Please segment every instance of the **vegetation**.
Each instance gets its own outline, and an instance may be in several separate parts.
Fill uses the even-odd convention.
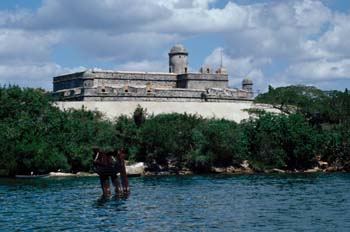
[[[220,120],[210,119],[212,120],[207,120],[200,124],[192,130],[192,135],[190,139],[192,142],[192,146],[188,149],[187,162],[192,169],[196,171],[210,171],[211,166],[224,167],[231,165],[237,165],[241,164],[243,160],[247,158],[247,141],[241,129],[240,131],[239,125],[234,122],[224,120]]]
[[[311,86],[292,86],[282,87],[274,89],[273,87],[269,86],[268,92],[257,96],[255,100],[256,103],[264,103],[269,104],[287,114],[296,113],[301,113],[312,125],[322,125],[323,123],[334,124],[338,124],[350,119],[350,95],[346,88],[344,92],[336,91],[323,91]]]
[[[132,117],[121,116],[112,121],[105,119],[101,113],[88,111],[83,109],[62,111],[55,107],[51,98],[51,94],[39,89],[21,88],[16,86],[0,87],[0,176],[12,176],[16,174],[28,174],[32,172],[39,174],[59,170],[68,172],[89,171],[93,159],[92,148],[97,146],[105,150],[126,149],[129,161],[142,161],[165,169],[172,168],[179,170],[185,167],[197,172],[209,172],[213,166],[217,167],[238,166],[247,159],[254,169],[259,170],[270,168],[279,168],[293,170],[307,169],[315,165],[317,156],[337,167],[350,171],[350,95],[347,90],[343,92],[333,91],[326,93],[313,87],[299,86],[292,86],[277,88],[270,87],[268,92],[258,96],[255,102],[271,104],[285,113],[278,115],[255,110],[255,116],[238,124],[234,122],[220,119],[205,119],[197,115],[179,114],[147,115],[146,110],[138,107]]]
[[[281,87],[275,89],[269,86],[269,92],[257,96],[255,102],[259,103],[267,103],[284,112],[289,118],[294,114],[300,114],[312,128],[308,133],[312,136],[311,140],[303,141],[304,145],[312,147],[311,141],[316,141],[317,146],[313,153],[321,156],[322,160],[326,161],[337,167],[349,171],[350,169],[350,94],[346,88],[344,92],[336,91],[330,91],[324,92],[314,87],[304,86],[295,86]],[[301,136],[302,130],[295,135]],[[297,126],[291,125],[297,131]],[[286,136],[291,135],[289,132]]]
[[[298,114],[282,115],[262,114],[258,119],[251,119],[243,123],[242,126],[248,139],[249,149],[249,159],[254,166],[258,169],[268,167],[287,168],[292,170],[297,169],[304,169],[309,168],[314,165],[317,152],[318,142],[318,135],[314,128],[310,125],[308,123],[302,115]]]

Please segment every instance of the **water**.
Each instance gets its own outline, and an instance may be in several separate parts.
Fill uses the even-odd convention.
[[[251,175],[219,176],[211,175],[207,176],[169,177],[156,177],[134,178],[130,179],[132,194],[126,199],[115,199],[107,201],[100,201],[101,190],[97,178],[73,178],[30,180],[20,180],[0,179],[0,231],[333,231],[350,231],[350,174],[337,174]]]

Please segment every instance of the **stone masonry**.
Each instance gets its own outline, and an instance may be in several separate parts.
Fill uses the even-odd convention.
[[[236,89],[228,88],[228,75],[222,67],[213,74],[210,67],[202,67],[199,73],[189,73],[187,58],[188,54],[185,48],[181,45],[175,45],[171,50],[169,54],[169,73],[155,72],[111,71],[106,70],[100,71],[94,70],[90,70],[54,77],[53,84],[53,94],[56,100],[61,101],[151,101],[162,102],[166,101],[171,102],[223,102],[246,101],[251,101],[253,97],[253,82],[248,79],[244,79],[242,83],[242,89]]]

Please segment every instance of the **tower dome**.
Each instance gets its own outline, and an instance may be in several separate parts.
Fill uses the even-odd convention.
[[[170,54],[179,53],[187,53],[187,52],[184,46],[180,44],[177,44],[173,46],[170,51]]]
[[[173,46],[170,51],[169,54],[169,72],[171,73],[175,73],[179,74],[183,73],[187,73],[188,69],[188,59],[187,61],[188,55],[187,51],[183,45],[179,44],[178,44],[174,46]]]

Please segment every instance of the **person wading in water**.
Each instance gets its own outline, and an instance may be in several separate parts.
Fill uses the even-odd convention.
[[[115,194],[119,196],[128,195],[130,192],[128,181],[126,174],[125,163],[124,161],[125,157],[125,150],[111,151],[103,151],[99,149],[95,148],[94,151],[94,155],[93,168],[95,172],[99,175],[101,186],[103,194],[103,197],[108,198],[111,196],[111,192],[110,183],[109,179],[111,179],[112,183],[115,188]],[[121,180],[122,184],[122,190],[120,187],[117,174],[120,173]]]

